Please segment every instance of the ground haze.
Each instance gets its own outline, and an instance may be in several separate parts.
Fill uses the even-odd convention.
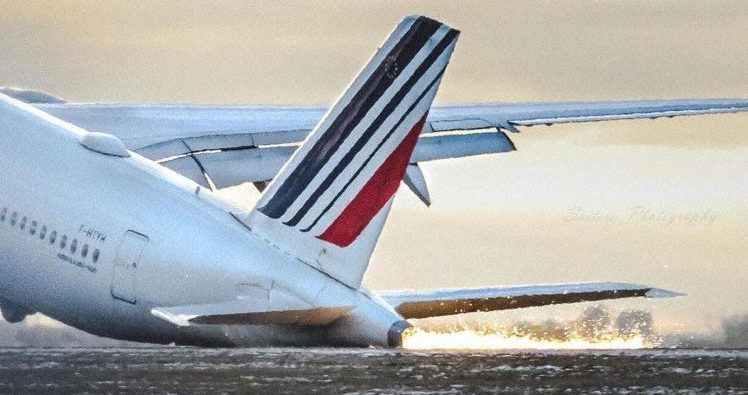
[[[314,392],[326,394],[337,393],[522,393],[542,391],[575,393],[678,393],[699,394],[748,392],[748,351],[719,351],[657,350],[622,352],[503,352],[499,353],[455,352],[420,353],[369,349],[263,349],[205,350],[189,348],[147,349],[0,349],[0,392],[29,393],[107,393],[116,392],[149,393],[223,393],[228,392],[289,394]]]

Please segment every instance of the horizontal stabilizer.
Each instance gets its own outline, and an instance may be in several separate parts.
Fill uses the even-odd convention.
[[[284,325],[307,326],[327,326],[350,311],[352,307],[348,306],[318,307],[303,309],[264,311],[252,311],[243,300],[235,300],[229,302],[213,304],[207,304],[165,307],[157,307],[150,310],[153,315],[179,326],[204,325]]]
[[[506,287],[492,287],[414,291],[399,291],[378,293],[378,294],[405,318],[425,318],[475,312],[481,312],[560,304],[635,297],[645,297],[654,298],[679,296],[683,294],[636,284],[603,282],[598,283],[520,286]]]

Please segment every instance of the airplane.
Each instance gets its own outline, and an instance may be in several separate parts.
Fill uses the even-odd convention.
[[[89,333],[110,338],[142,342],[202,346],[357,346],[400,347],[412,319],[568,303],[635,297],[667,297],[679,294],[643,285],[614,282],[371,292],[361,282],[401,181],[428,205],[431,200],[419,162],[515,151],[509,134],[534,125],[742,112],[748,110],[748,100],[689,100],[527,104],[482,104],[431,106],[460,32],[423,15],[404,18],[331,108],[295,106],[214,106],[75,104],[39,91],[5,88],[0,91],[0,304],[5,320],[15,323],[37,312]],[[262,194],[249,211],[217,195],[216,190],[251,182]]]

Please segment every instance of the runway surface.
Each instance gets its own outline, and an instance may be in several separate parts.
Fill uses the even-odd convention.
[[[425,352],[360,349],[205,349],[166,347],[160,348],[104,349],[0,349],[0,393],[233,393],[430,393],[449,394],[472,393],[549,393],[710,394],[748,394],[748,350],[705,351],[701,350],[587,351]]]

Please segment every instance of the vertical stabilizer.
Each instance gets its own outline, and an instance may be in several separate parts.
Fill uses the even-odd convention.
[[[407,166],[457,39],[458,31],[426,17],[414,16],[403,20],[325,116],[268,187],[256,206],[243,221],[256,233],[287,253],[352,287],[359,286],[399,185]]]

